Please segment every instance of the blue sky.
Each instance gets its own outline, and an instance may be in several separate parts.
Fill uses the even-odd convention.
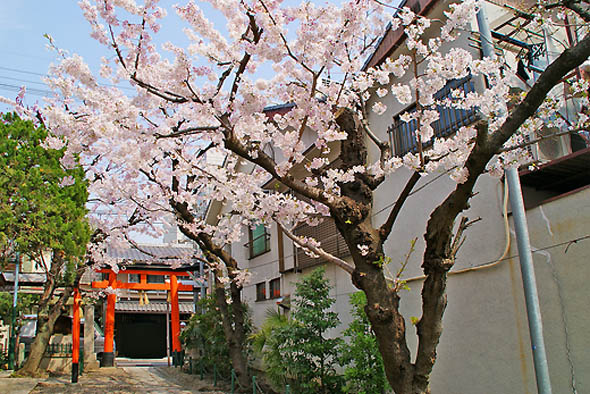
[[[47,48],[47,41],[42,35],[50,34],[59,48],[81,55],[93,70],[97,70],[102,56],[112,57],[113,53],[95,41],[90,36],[90,28],[77,4],[78,0],[0,0],[0,95],[12,99],[16,96],[21,85],[27,86],[26,105],[32,105],[40,101],[47,89],[40,79],[47,73],[50,63],[57,61],[55,53]],[[162,25],[162,29],[158,36],[158,42],[171,41],[178,43],[187,43],[179,28],[180,21],[173,11],[169,10],[169,14]],[[163,0],[160,5],[167,6],[177,3],[179,0]],[[0,111],[8,110],[6,106],[0,105]]]
[[[15,98],[18,86],[26,85],[29,92],[26,98],[26,102],[29,106],[41,98],[43,91],[48,90],[41,82],[42,75],[46,73],[51,62],[55,61],[55,54],[46,48],[47,41],[43,36],[46,32],[52,36],[60,47],[78,53],[89,61],[93,58],[95,64],[107,52],[91,39],[89,35],[90,30],[77,5],[77,1],[71,0],[20,0],[16,1],[0,1],[0,95],[9,98]]]
[[[43,84],[41,79],[47,72],[50,64],[56,61],[55,51],[47,49],[47,41],[43,34],[50,34],[59,48],[78,54],[84,58],[97,76],[101,57],[113,58],[114,53],[101,45],[90,37],[90,28],[78,6],[78,0],[0,0],[0,95],[10,99],[15,98],[21,86],[25,85],[27,89],[25,104],[31,106],[38,103],[42,105],[42,97],[49,95],[48,88]],[[168,10],[168,15],[161,23],[162,28],[153,40],[160,44],[168,40],[181,47],[186,47],[188,41],[181,30],[186,25],[170,7],[177,3],[185,4],[183,0],[161,0],[160,5]],[[201,3],[197,0],[219,29],[225,34],[225,21],[218,11],[213,11],[210,5]],[[260,77],[264,77],[271,71],[270,67],[260,67]],[[0,104],[0,112],[9,110],[8,106]],[[297,4],[300,0],[287,0],[287,3]],[[325,0],[318,0],[319,4]],[[340,0],[327,0],[336,2]]]

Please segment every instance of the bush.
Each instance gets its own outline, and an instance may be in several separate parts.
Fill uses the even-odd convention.
[[[330,286],[328,280],[324,278],[324,269],[318,269],[302,279],[296,286],[294,305],[290,318],[285,324],[281,324],[274,328],[265,343],[264,359],[268,375],[271,380],[277,387],[284,387],[284,383],[289,383],[294,392],[303,394],[310,393],[337,393],[342,391],[343,379],[335,372],[338,361],[338,353],[342,343],[341,338],[326,338],[326,332],[330,329],[337,327],[339,323],[338,314],[329,310],[336,300],[329,296]]]
[[[199,356],[199,359],[206,371],[212,372],[214,367],[221,376],[229,378],[232,366],[229,356],[229,351],[222,324],[222,318],[220,310],[216,305],[214,296],[208,296],[198,301],[196,310],[203,312],[194,314],[181,334],[181,339],[187,348],[196,350]]]
[[[343,366],[347,366],[345,372],[346,385],[344,389],[346,393],[365,394],[371,394],[384,393],[389,387],[385,374],[382,358],[379,352],[376,338],[372,330],[368,319],[364,310],[366,303],[366,295],[362,292],[358,292],[350,295],[350,302],[352,306],[352,312],[354,319],[343,333],[348,339],[348,345],[344,346],[341,354],[340,361]]]

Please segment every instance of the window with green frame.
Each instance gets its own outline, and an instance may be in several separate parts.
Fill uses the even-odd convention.
[[[266,252],[270,250],[270,237],[264,225],[265,224],[260,224],[255,227],[249,229],[249,255],[251,259]]]

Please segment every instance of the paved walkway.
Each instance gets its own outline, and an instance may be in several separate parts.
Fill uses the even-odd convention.
[[[85,374],[79,378],[79,382],[75,384],[70,383],[70,376],[42,379],[0,377],[0,393],[18,393],[28,394],[49,393],[53,394],[64,393],[68,394],[121,393],[184,393],[223,394],[230,390],[226,387],[213,387],[212,381],[206,380],[201,381],[197,375],[191,375],[184,373],[177,368],[164,366],[148,367],[132,367],[104,368]]]
[[[27,394],[31,392],[36,386],[40,379],[32,378],[9,378],[12,371],[0,370],[0,393],[21,394]]]

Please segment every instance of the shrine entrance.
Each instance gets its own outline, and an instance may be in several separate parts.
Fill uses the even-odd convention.
[[[166,314],[134,313],[117,313],[115,317],[116,347],[117,356],[130,358],[149,359],[163,358],[167,355]]]
[[[178,291],[193,292],[193,286],[178,283],[178,277],[190,275],[183,271],[139,269],[125,269],[124,274],[133,274],[139,276],[139,283],[133,283],[117,280],[117,274],[108,268],[96,271],[108,275],[108,280],[96,281],[92,282],[92,289],[128,289],[142,291],[156,290],[168,292],[170,301],[172,355],[174,366],[181,363],[180,326]],[[115,316],[116,294],[110,292],[107,296],[107,304],[105,320],[105,339],[103,356],[101,360],[101,367],[109,367],[114,366],[115,355],[114,348]],[[118,346],[125,349],[126,345],[123,341],[137,339],[137,335],[141,333],[141,319],[146,320],[153,330],[158,330],[158,325],[155,321],[150,325],[145,318],[138,318],[139,325],[135,326],[135,335],[133,335],[133,326],[124,329],[118,336]],[[148,283],[147,275],[158,275],[170,277],[169,282],[159,283]],[[155,352],[157,346],[148,345],[146,350],[152,348]],[[163,324],[164,329],[162,337],[165,345],[165,323]],[[142,336],[148,333],[144,332]],[[127,347],[128,351],[132,349]]]

